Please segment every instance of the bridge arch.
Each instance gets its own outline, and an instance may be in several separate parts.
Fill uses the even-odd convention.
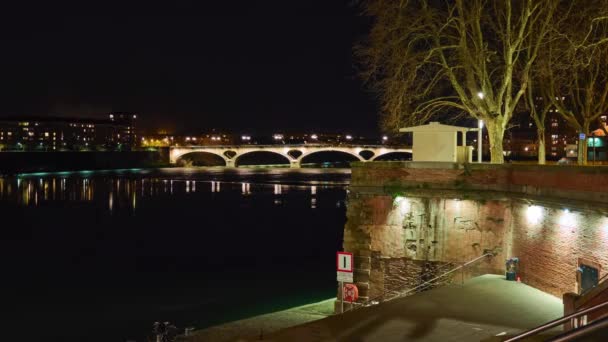
[[[228,158],[219,153],[216,153],[212,151],[198,150],[188,151],[173,156],[176,164],[183,164],[187,159],[192,166],[228,166]]]
[[[411,160],[412,158],[412,152],[410,151],[387,151],[389,152],[379,153],[370,159],[368,160],[371,161],[380,161],[401,160]]]
[[[331,148],[324,148],[322,149],[318,149],[308,152],[305,153],[300,156],[297,161],[300,165],[305,162],[304,161],[305,159],[316,154],[329,152],[332,153],[337,153],[345,155],[352,157],[357,161],[364,161],[366,160],[355,151],[351,151],[347,149]]]
[[[255,154],[264,154],[268,156],[279,156],[286,161],[285,165],[291,165],[293,159],[288,155],[275,151],[268,149],[262,149],[260,150],[253,150],[244,152],[239,154],[232,158],[233,166],[238,167],[242,161],[242,157],[247,156],[245,157],[250,157]],[[249,165],[255,165],[254,163]]]

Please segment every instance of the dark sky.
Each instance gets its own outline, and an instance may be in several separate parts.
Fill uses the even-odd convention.
[[[2,109],[0,115],[90,115],[114,111],[130,111],[140,113],[142,127],[167,127],[194,132],[214,128],[253,132],[278,130],[375,132],[377,128],[377,109],[372,95],[363,90],[353,65],[352,44],[367,31],[367,20],[358,16],[358,9],[351,5],[352,0],[213,1],[126,2],[101,1],[65,3],[50,1],[28,2],[0,8]]]

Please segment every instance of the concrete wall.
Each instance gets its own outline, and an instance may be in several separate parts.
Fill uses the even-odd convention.
[[[436,161],[453,162],[457,162],[457,137],[456,132],[414,132],[412,153],[414,162]]]
[[[344,232],[344,250],[353,252],[355,257],[355,281],[359,287],[362,300],[379,296],[394,289],[411,287],[419,283],[423,270],[422,266],[428,262],[433,270],[444,266],[446,270],[483,254],[484,249],[498,250],[498,255],[490,260],[483,260],[462,273],[458,273],[444,281],[460,281],[471,276],[487,273],[505,274],[505,258],[516,257],[521,258],[519,273],[523,282],[561,298],[564,293],[577,291],[576,275],[579,259],[589,260],[602,266],[602,277],[608,266],[608,204],[600,187],[606,180],[606,170],[595,170],[591,168],[541,168],[489,166],[475,170],[465,170],[457,165],[445,165],[418,167],[412,163],[368,163],[363,167],[355,164],[348,201],[347,220]],[[589,198],[588,202],[570,198]]]

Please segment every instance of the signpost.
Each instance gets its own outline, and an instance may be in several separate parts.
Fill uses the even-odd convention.
[[[340,284],[341,306],[341,313],[345,312],[344,311],[344,282],[353,283],[353,254],[348,252],[337,252],[337,279]]]

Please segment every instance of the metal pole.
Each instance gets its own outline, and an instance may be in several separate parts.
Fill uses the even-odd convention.
[[[592,135],[593,143],[593,150],[594,154],[593,159],[593,163],[595,166],[596,162],[596,140],[595,135]]]
[[[341,307],[341,314],[344,313],[344,295],[343,290],[344,292],[344,286],[342,281],[340,281],[340,285]]]
[[[478,123],[478,139],[477,137],[478,143],[478,148],[477,155],[478,163],[481,163],[482,161],[482,134],[483,124],[483,120],[479,120]]]

